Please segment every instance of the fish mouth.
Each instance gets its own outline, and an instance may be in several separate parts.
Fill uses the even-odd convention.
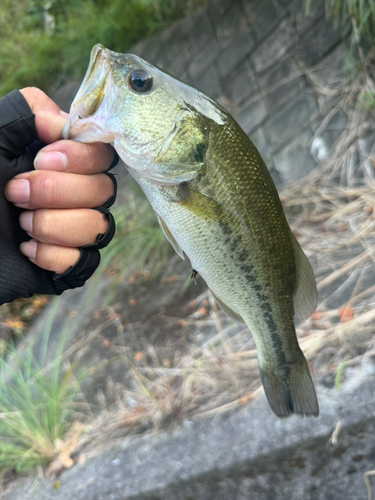
[[[98,111],[105,95],[105,91],[108,90],[107,84],[110,71],[110,63],[107,50],[102,45],[98,44],[93,47],[91,52],[89,65],[84,78],[75,98],[71,106],[69,116],[63,128],[61,137],[64,139],[71,139],[84,142],[90,142],[86,139],[93,138],[92,142],[95,142],[95,138],[104,142],[110,142],[114,139],[105,136],[109,135],[100,128],[101,117]]]
[[[65,140],[75,140],[80,141],[80,135],[87,130],[89,124],[91,128],[96,128],[94,123],[90,123],[85,119],[80,117],[75,113],[71,113],[68,117],[62,131],[61,138]]]
[[[77,111],[77,115],[84,116],[92,115],[100,104],[100,100],[103,96],[106,78],[110,69],[110,66],[107,49],[100,44],[96,44],[91,51],[89,64],[85,76],[74,100],[72,107],[79,107],[82,114]]]
[[[112,143],[114,139],[113,134],[112,134],[105,130],[105,127],[101,128],[100,123],[96,120],[94,121],[90,116],[86,118],[79,117],[75,114],[70,114],[62,130],[61,138],[64,140],[74,140],[80,142],[97,142]]]

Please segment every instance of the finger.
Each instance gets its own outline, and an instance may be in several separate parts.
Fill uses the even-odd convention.
[[[17,175],[7,184],[4,191],[6,198],[17,206],[21,208],[33,210],[40,208],[91,208],[103,206],[106,202],[114,193],[114,186],[112,180],[105,174],[97,174],[88,176],[84,175],[47,171],[33,171]]]
[[[27,101],[32,111],[35,115],[35,126],[39,139],[48,144],[58,142],[41,150],[36,158],[35,168],[53,170],[81,173],[94,173],[106,170],[111,164],[114,158],[114,150],[110,145],[101,143],[87,144],[78,143],[74,141],[59,141],[64,126],[68,115],[61,110],[44,92],[37,88],[33,87],[27,87],[20,91]],[[54,155],[48,157],[43,155],[47,152]]]
[[[34,87],[28,87],[20,90],[20,91],[28,103],[32,111],[35,115],[35,125],[38,136],[40,140],[46,143],[54,142],[60,139],[62,130],[66,122],[67,114],[61,111],[59,107],[45,93],[39,89]]]
[[[30,211],[22,212],[20,216],[20,226],[31,236],[38,241],[45,243],[69,247],[79,247],[94,244],[99,233],[105,234],[108,228],[109,221],[103,214],[95,210],[87,209],[74,209],[56,210],[41,209],[34,212]]]
[[[115,153],[114,149],[108,144],[100,143],[85,144],[69,140],[62,140],[46,146],[46,147],[40,150],[34,161],[34,167],[38,170],[46,170],[63,171],[72,173],[91,174],[102,172],[108,169],[114,159]]]
[[[20,251],[26,256],[35,264],[44,269],[60,274],[65,272],[78,261],[81,252],[76,248],[63,247],[55,245],[46,244],[38,242],[35,240],[31,240],[21,244]]]

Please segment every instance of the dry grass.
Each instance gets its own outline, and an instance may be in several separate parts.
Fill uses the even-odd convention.
[[[327,368],[336,369],[345,358],[346,367],[363,362],[364,358],[374,354],[374,338],[375,329],[372,325],[375,315],[374,257],[375,253],[375,146],[366,149],[365,138],[374,133],[374,111],[364,104],[364,96],[374,95],[375,87],[371,75],[375,55],[371,54],[363,63],[363,70],[354,84],[338,87],[334,93],[341,98],[315,135],[319,135],[338,110],[344,110],[349,118],[347,128],[338,140],[325,160],[306,178],[283,189],[281,196],[293,230],[314,266],[320,299],[318,309],[309,319],[297,328],[300,344],[317,375],[325,358]],[[324,94],[329,92],[315,81],[317,91]]]

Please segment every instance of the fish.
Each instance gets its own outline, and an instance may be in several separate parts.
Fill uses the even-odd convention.
[[[88,69],[71,107],[62,137],[83,142],[105,142],[113,146],[147,197],[166,237],[179,256],[190,260],[194,277],[198,272],[206,282],[216,301],[229,317],[248,326],[256,344],[260,377],[271,409],[278,418],[285,418],[295,414],[308,417],[318,417],[319,408],[315,390],[306,360],[299,346],[295,329],[294,317],[305,318],[315,310],[317,302],[317,289],[312,267],[288,225],[278,194],[267,167],[256,147],[229,113],[211,98],[135,55],[116,53],[98,44],[92,49]]]

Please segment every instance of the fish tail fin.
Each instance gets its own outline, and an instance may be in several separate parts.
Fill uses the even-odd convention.
[[[277,368],[273,370],[271,366],[263,367],[259,367],[261,378],[266,396],[272,410],[277,417],[282,418],[286,418],[294,414],[309,417],[317,417],[319,414],[319,408],[314,386],[310,374],[306,360],[301,353],[302,358],[298,364],[288,365],[287,369],[281,370]],[[282,375],[277,374],[282,372]]]

